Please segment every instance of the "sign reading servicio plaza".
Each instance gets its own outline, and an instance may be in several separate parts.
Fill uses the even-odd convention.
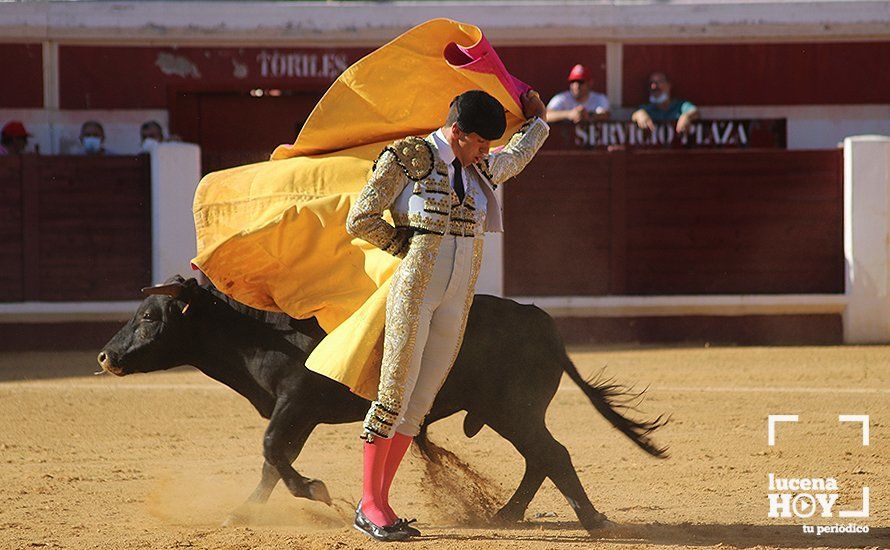
[[[578,148],[593,149],[619,146],[629,148],[786,148],[786,119],[747,119],[741,120],[728,119],[724,120],[701,120],[691,123],[687,132],[676,133],[675,122],[658,122],[654,131],[644,130],[631,121],[605,121],[576,124],[560,124],[557,141],[561,141],[561,148]]]

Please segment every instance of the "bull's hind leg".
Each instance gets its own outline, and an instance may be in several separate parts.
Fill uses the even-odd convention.
[[[540,488],[546,476],[542,467],[538,464],[530,462],[526,459],[526,466],[524,474],[518,488],[503,507],[495,515],[494,520],[499,523],[512,523],[520,521],[524,518],[524,514],[535,495]]]
[[[516,430],[512,422],[506,422],[494,421],[489,424],[494,430],[510,442],[525,459],[525,471],[519,486],[504,506],[498,511],[493,519],[499,523],[509,523],[521,521],[529,505],[546,477],[546,470],[539,458],[539,453],[535,452],[534,436],[528,431],[522,430]]]
[[[526,460],[526,472],[515,493],[497,515],[496,519],[516,521],[521,520],[528,506],[545,478],[549,477],[568,501],[577,515],[583,527],[589,531],[602,528],[607,518],[597,511],[587,496],[576,473],[567,449],[554,438],[542,420],[534,423],[515,420],[507,425],[498,426],[491,423],[492,428],[513,444]]]
[[[583,527],[588,531],[592,531],[603,528],[608,522],[605,515],[597,511],[586,494],[574,467],[567,449],[555,439],[546,427],[542,426],[539,437],[541,443],[536,449],[543,458],[548,475],[575,511]]]

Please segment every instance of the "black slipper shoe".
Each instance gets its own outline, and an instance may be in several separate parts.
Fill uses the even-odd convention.
[[[394,524],[391,527],[392,530],[397,530],[405,533],[409,536],[413,537],[417,537],[421,536],[421,532],[416,528],[411,526],[410,524],[417,521],[416,519],[409,520],[402,518],[398,518]]]
[[[405,532],[396,529],[392,526],[382,527],[375,524],[365,516],[360,506],[356,508],[354,527],[358,530],[375,539],[376,540],[385,542],[406,540],[409,535]]]

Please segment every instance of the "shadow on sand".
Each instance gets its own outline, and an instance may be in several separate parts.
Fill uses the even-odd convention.
[[[35,352],[0,352],[0,384],[7,382],[22,382],[57,379],[84,378],[89,381],[95,372],[100,371],[96,356],[101,348],[97,347],[95,351]],[[168,371],[193,369],[193,367],[184,366]],[[102,375],[110,378],[114,375],[106,374]]]

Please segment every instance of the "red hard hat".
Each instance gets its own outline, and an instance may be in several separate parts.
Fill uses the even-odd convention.
[[[29,137],[32,135],[27,132],[22,122],[18,121],[11,121],[4,125],[0,134],[7,137]]]
[[[583,65],[577,63],[571,70],[568,79],[569,82],[576,81],[587,81],[592,79],[591,73],[589,69]]]

